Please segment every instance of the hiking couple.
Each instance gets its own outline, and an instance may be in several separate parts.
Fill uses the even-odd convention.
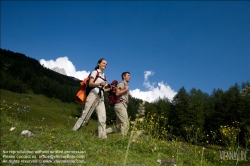
[[[103,71],[107,68],[107,61],[103,58],[98,61],[95,70],[91,72],[89,82],[89,86],[92,88],[87,97],[84,109],[83,109],[81,117],[78,119],[73,128],[74,132],[80,129],[82,125],[83,125],[87,122],[91,115],[93,110],[96,110],[97,115],[98,119],[98,138],[107,138],[107,134],[117,131],[120,131],[122,135],[126,135],[128,131],[129,127],[129,123],[128,119],[127,108],[129,94],[129,90],[128,83],[130,80],[130,72],[122,72],[122,81],[117,84],[116,91],[116,95],[118,99],[114,107],[117,116],[116,123],[116,128],[110,128],[106,129],[106,111],[104,101],[104,92],[108,92],[112,90],[112,87],[107,86],[106,78]]]

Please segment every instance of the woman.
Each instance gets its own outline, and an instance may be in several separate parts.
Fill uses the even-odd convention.
[[[107,92],[111,89],[109,88],[102,89],[105,87],[106,83],[106,78],[103,72],[106,69],[107,65],[107,61],[103,58],[98,61],[97,66],[96,66],[94,71],[92,71],[90,75],[89,86],[91,89],[87,97],[86,101],[85,106],[82,112],[82,116],[80,117],[76,123],[73,128],[75,131],[80,129],[82,125],[86,123],[91,115],[88,115],[88,112],[91,112],[90,109],[95,109],[97,114],[98,120],[98,137],[101,138],[107,138],[106,131],[106,111],[104,101],[104,96],[103,92]]]

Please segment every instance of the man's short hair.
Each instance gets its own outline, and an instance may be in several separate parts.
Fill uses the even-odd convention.
[[[126,74],[130,74],[130,72],[126,71],[127,72],[123,72],[121,76],[123,81],[124,78],[123,78]]]

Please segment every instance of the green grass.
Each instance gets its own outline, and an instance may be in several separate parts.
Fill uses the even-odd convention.
[[[68,104],[70,103],[63,103],[59,100],[54,98],[48,98],[43,95],[38,95],[30,93],[31,94],[21,94],[10,92],[5,90],[1,90],[1,102],[10,108],[7,113],[9,117],[10,116],[20,119],[25,122],[33,124],[38,123],[42,125],[47,125],[54,126],[58,125],[71,126],[73,122],[74,124],[75,119],[74,119],[73,115],[77,113],[77,109],[79,109],[80,105],[74,103]]]
[[[129,132],[128,136],[123,138],[120,134],[112,134],[108,135],[108,139],[99,139],[96,134],[97,124],[93,119],[88,126],[84,126],[80,131],[76,132],[71,130],[76,120],[74,116],[77,112],[79,104],[68,104],[52,98],[48,98],[42,95],[28,94],[19,94],[1,90],[1,156],[8,154],[3,152],[16,151],[25,152],[26,157],[30,153],[34,153],[32,157],[40,162],[51,161],[58,161],[69,153],[75,157],[69,161],[75,162],[83,160],[85,163],[72,164],[75,165],[86,165],[91,166],[116,165],[120,166],[125,164],[129,166],[143,166],[168,165],[167,161],[171,159],[176,161],[170,165],[176,164],[178,166],[195,166],[236,165],[236,161],[226,160],[221,160],[219,149],[205,148],[189,144],[176,140],[169,141],[156,139],[152,138],[150,134],[144,134],[132,141],[133,137]],[[61,155],[61,158],[55,159],[40,158],[43,154],[42,151],[44,151],[44,155]],[[35,134],[34,138],[21,135],[22,130],[28,130]],[[250,157],[248,153],[246,161],[239,161],[237,165],[244,166],[249,166]],[[3,165],[47,165],[45,163],[31,164],[2,164]],[[25,113],[19,109],[27,106],[31,108]],[[54,163],[48,165],[73,165],[63,163]],[[128,152],[126,162],[125,157],[129,142],[131,142]],[[11,127],[16,127],[14,131],[10,131]],[[17,157],[22,154],[16,154],[13,156]],[[156,163],[160,159],[162,164]],[[80,152],[78,155],[76,151]]]

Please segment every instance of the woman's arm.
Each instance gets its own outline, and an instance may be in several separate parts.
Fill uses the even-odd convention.
[[[104,84],[105,86],[106,82],[104,81],[100,83],[94,83],[94,78],[92,77],[90,77],[89,84],[90,87],[95,87],[102,86]]]
[[[104,88],[104,92],[109,92],[111,89],[112,88]]]

